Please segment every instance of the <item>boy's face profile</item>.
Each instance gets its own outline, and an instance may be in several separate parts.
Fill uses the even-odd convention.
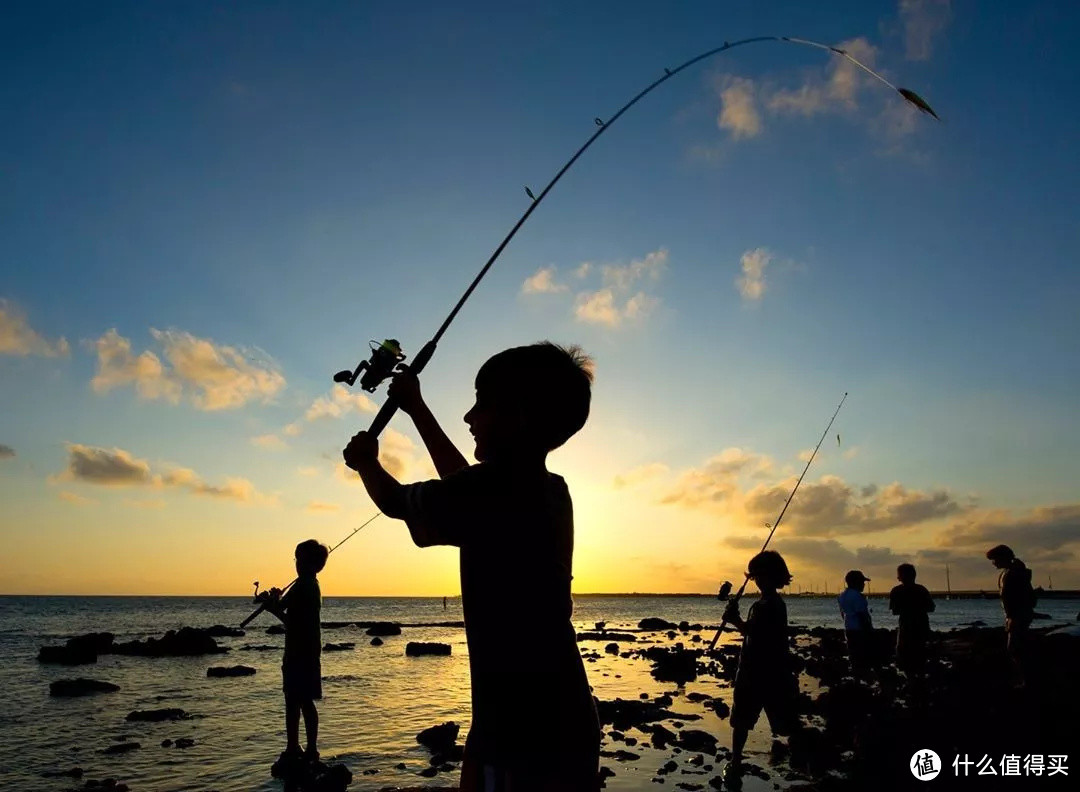
[[[479,462],[489,461],[500,455],[516,439],[520,441],[520,425],[513,413],[490,387],[483,387],[478,384],[475,403],[463,417],[475,441],[475,457]]]

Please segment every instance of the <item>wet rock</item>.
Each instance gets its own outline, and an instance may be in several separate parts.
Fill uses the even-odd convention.
[[[673,639],[676,637],[677,633],[673,630],[669,630],[666,634],[666,635],[669,639]]]
[[[325,652],[346,651],[355,649],[355,643],[350,642],[334,643],[328,642],[323,647],[322,651]]]
[[[677,625],[661,618],[655,617],[649,617],[641,620],[638,624],[638,628],[642,630],[659,631],[675,629]]]
[[[405,655],[410,656],[434,655],[441,656],[450,656],[452,647],[448,644],[435,642],[408,642],[406,646]]]
[[[597,709],[601,725],[610,725],[614,728],[623,732],[635,727],[640,728],[644,725],[676,717],[693,720],[701,717],[696,715],[678,715],[652,702],[636,700],[626,700],[617,698],[610,701],[603,700],[597,701]]]
[[[217,638],[220,637],[244,637],[245,631],[241,629],[218,624],[204,629],[205,633],[211,637]]]
[[[125,719],[130,722],[155,722],[185,720],[190,719],[192,716],[181,708],[165,708],[163,709],[140,711],[133,711],[128,714]]]
[[[228,649],[220,646],[205,630],[187,627],[177,630],[169,630],[160,638],[149,637],[144,641],[132,641],[112,645],[109,653],[129,656],[160,657],[194,656],[226,653]]]
[[[376,636],[370,641],[370,645],[378,647],[378,646],[382,646],[384,642],[381,638]]]
[[[97,680],[82,678],[67,680],[60,680],[50,683],[50,697],[70,697],[83,696],[98,693],[116,692],[120,689],[118,685]]]
[[[602,632],[581,632],[576,635],[577,641],[612,641],[635,642],[638,636],[628,633],[622,633],[606,631]]]
[[[605,646],[605,652],[609,654],[618,654],[620,648],[617,643],[612,642]]]
[[[383,637],[401,635],[402,631],[400,625],[390,622],[380,622],[370,625],[366,631],[366,635],[371,636],[378,636]]]
[[[266,634],[271,635],[284,635],[286,631],[284,625],[276,624],[277,625],[272,625],[266,629]]]
[[[696,679],[698,672],[697,664],[698,658],[702,656],[703,650],[690,650],[678,646],[673,648],[657,647],[651,647],[641,650],[639,654],[653,663],[652,676],[659,681],[672,682],[681,685]]]
[[[694,729],[683,729],[678,736],[678,746],[685,750],[696,752],[707,752],[711,753],[715,752],[717,741],[716,737],[702,730]]]
[[[195,743],[194,738],[186,737],[182,737],[175,740],[174,747],[181,749],[185,749],[194,745]]]
[[[173,741],[169,738],[166,738],[161,741],[160,746],[163,747],[170,747],[173,745]]]
[[[456,722],[450,721],[423,730],[416,735],[416,741],[434,754],[450,752],[454,747],[460,728]]]
[[[666,694],[662,694],[654,699],[654,701],[658,706],[663,707],[670,707],[673,703],[673,699],[670,695]]]
[[[708,706],[718,717],[722,719],[727,718],[730,714],[730,706],[722,700],[718,699],[713,699]]]
[[[141,744],[137,742],[122,742],[110,746],[104,749],[103,753],[108,754],[117,754],[126,753],[140,748]]]
[[[283,647],[271,645],[260,645],[248,644],[240,647],[240,651],[269,651],[274,650],[281,651]]]
[[[429,778],[436,776],[438,772],[437,767],[429,767],[421,769],[418,773],[418,775]]]
[[[691,766],[700,766],[704,765],[705,758],[703,754],[697,754],[689,759],[688,762]]]
[[[686,700],[693,702],[709,701],[712,697],[706,694],[694,691],[696,692],[690,692],[686,694]]]
[[[66,770],[54,771],[46,771],[40,774],[42,777],[51,778],[56,778],[67,777],[75,779],[81,778],[85,771],[80,767],[77,766]]]
[[[433,754],[429,761],[429,765],[439,767],[442,771],[448,764],[452,770],[453,768],[451,764],[463,761],[464,751],[464,746],[457,744],[453,744],[447,749],[441,750]]]
[[[609,768],[605,766],[601,766],[599,774],[601,781],[605,780],[616,775],[614,771]]]
[[[660,724],[653,724],[643,727],[639,727],[644,731],[648,731],[651,735],[650,741],[653,747],[662,750],[668,745],[676,742],[677,736],[675,733]]]
[[[256,674],[256,668],[242,665],[235,665],[230,667],[222,666],[217,666],[208,668],[206,673],[207,677],[217,678],[230,677],[250,676]]]
[[[74,665],[95,663],[99,654],[109,653],[114,639],[113,633],[91,633],[69,639],[63,646],[46,646],[40,647],[38,657],[39,662],[68,665]]]
[[[403,762],[401,762],[396,765],[395,764],[395,769],[400,770],[407,770],[407,765]]]
[[[690,624],[687,620],[683,620],[678,623],[677,629],[683,632],[686,632],[690,630]]]

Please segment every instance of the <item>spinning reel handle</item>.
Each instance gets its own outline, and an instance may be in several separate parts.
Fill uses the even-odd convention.
[[[384,403],[367,430],[369,434],[377,437],[386,427],[398,408],[397,401],[390,396]],[[415,374],[419,374],[435,352],[436,346],[435,341],[429,341],[416,356],[409,369]]]

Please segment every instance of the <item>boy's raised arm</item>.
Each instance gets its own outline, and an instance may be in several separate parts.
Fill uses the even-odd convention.
[[[417,377],[407,367],[402,366],[400,371],[396,373],[388,391],[389,395],[396,400],[400,409],[411,417],[441,479],[469,466],[468,462],[445,433],[423,400]]]
[[[353,436],[343,453],[345,464],[359,474],[368,493],[379,510],[388,517],[401,518],[405,513],[404,487],[389,473],[384,469],[378,459],[378,439],[363,431]]]

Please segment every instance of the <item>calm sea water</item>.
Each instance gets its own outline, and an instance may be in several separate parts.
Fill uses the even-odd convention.
[[[280,686],[281,637],[266,635],[266,628],[277,621],[264,614],[242,638],[217,639],[232,651],[222,656],[160,659],[105,655],[94,665],[63,667],[37,663],[38,647],[96,630],[113,632],[119,640],[142,638],[183,626],[237,625],[252,609],[246,598],[136,597],[0,597],[0,683],[6,706],[0,709],[0,787],[4,789],[52,792],[71,789],[72,781],[42,778],[41,772],[80,766],[89,778],[115,777],[137,790],[220,790],[224,792],[282,789],[267,770],[284,743]],[[373,790],[388,786],[457,784],[456,773],[445,773],[430,781],[415,774],[428,765],[428,755],[414,740],[420,729],[452,719],[462,725],[462,738],[469,722],[468,657],[462,628],[410,628],[376,648],[359,629],[324,630],[323,641],[356,642],[356,650],[323,654],[324,698],[320,705],[322,754],[348,763],[355,777],[352,789]],[[630,627],[648,615],[715,625],[722,606],[707,598],[582,596],[575,599],[575,624],[583,630],[605,620],[609,630]],[[445,611],[441,598],[324,598],[323,621],[382,620],[407,623],[461,620],[460,600],[451,598]],[[603,699],[658,694],[671,687],[651,680],[647,663],[606,655],[586,666],[596,695]],[[1000,605],[994,600],[940,600],[932,621],[936,629],[949,629],[977,619],[995,625],[1001,622]],[[833,599],[788,598],[790,622],[806,626],[840,626]],[[48,697],[49,682],[80,676],[116,683],[120,692],[72,699]],[[649,779],[666,758],[658,753],[654,767],[646,759],[617,767],[619,775],[607,782],[610,790],[650,788]],[[123,719],[131,710],[179,707],[198,717],[177,723],[128,723]],[[530,650],[529,615],[522,612],[520,622],[505,626],[507,659]],[[403,645],[411,640],[450,642],[451,657],[406,658]],[[1045,600],[1037,606],[1057,623],[1071,623],[1080,608],[1080,600]],[[257,668],[255,677],[207,679],[207,667],[242,663]],[[896,626],[882,599],[870,598],[877,626]],[[695,725],[730,741],[726,723],[709,716]],[[140,742],[140,750],[110,756],[102,751],[121,740]],[[160,747],[163,738],[193,737],[196,744],[186,749]],[[714,680],[687,687],[722,696]],[[767,745],[768,735],[751,735],[750,750]],[[528,679],[521,679],[521,706],[528,706]],[[250,644],[274,645],[272,651],[243,651]],[[602,650],[603,643],[584,643],[582,648]]]

